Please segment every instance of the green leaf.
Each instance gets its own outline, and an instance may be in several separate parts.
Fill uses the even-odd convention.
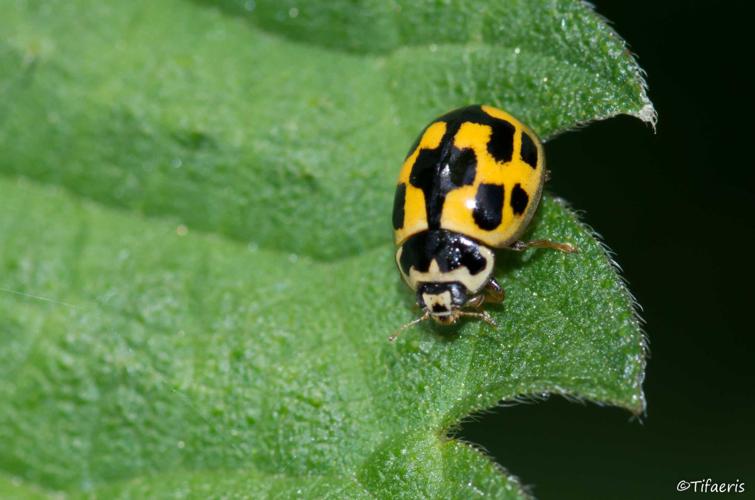
[[[513,112],[546,137],[591,120],[623,113],[654,120],[639,70],[621,41],[588,7],[576,1],[528,2],[340,2],[120,2],[68,1],[10,3],[2,8],[0,52],[0,356],[0,492],[23,496],[58,490],[109,497],[244,495],[252,497],[468,497],[478,494],[516,498],[527,495],[518,482],[480,452],[447,436],[463,417],[504,400],[552,392],[643,411],[644,344],[632,300],[602,246],[561,201],[546,196],[529,236],[573,242],[581,251],[571,256],[542,251],[501,255],[497,273],[508,294],[504,306],[490,309],[500,327],[469,321],[449,330],[423,324],[390,345],[386,336],[414,316],[412,297],[395,272],[389,220],[393,187],[403,153],[428,119],[459,105],[485,101]],[[555,175],[567,175],[568,166],[550,165]]]

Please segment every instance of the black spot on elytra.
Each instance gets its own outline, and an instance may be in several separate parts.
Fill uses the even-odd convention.
[[[473,213],[473,217],[476,224],[483,230],[492,230],[501,225],[504,195],[504,188],[502,185],[490,184],[480,184],[476,194],[476,204]]]
[[[492,130],[491,136],[488,145],[488,150],[493,157],[498,162],[503,163],[511,161],[513,153],[513,143],[515,128],[512,124],[503,120],[497,119],[492,121],[488,124]]]
[[[523,131],[521,141],[521,157],[523,161],[530,165],[533,169],[537,169],[538,155],[538,151],[536,146],[533,140],[527,133]]]
[[[412,185],[422,190],[424,194],[429,229],[439,229],[440,221],[444,202],[448,192],[459,187],[473,184],[476,173],[476,156],[471,148],[461,150],[453,146],[453,137],[458,130],[460,123],[448,123],[446,131],[437,148],[433,149],[421,148],[411,171],[409,180]]]
[[[441,272],[448,272],[463,266],[467,268],[472,275],[477,274],[485,268],[487,261],[480,251],[478,243],[457,233],[445,230],[426,230],[411,236],[404,244],[399,263],[403,272],[408,275],[411,267],[421,272],[428,272],[431,260],[435,259]]]
[[[440,217],[443,203],[445,199],[445,193],[441,193],[438,187],[439,181],[437,167],[443,152],[441,143],[438,148],[432,149],[420,149],[419,153],[413,165],[409,178],[411,185],[422,190],[424,194],[425,206],[429,226],[435,228],[439,226]]]
[[[402,228],[404,223],[406,190],[406,184],[402,183],[397,186],[394,199],[393,214],[393,226],[395,230]]]
[[[477,159],[474,150],[467,148],[460,150],[454,147],[452,151],[449,163],[449,178],[453,187],[458,187],[473,184],[476,174]]]
[[[454,139],[460,127],[465,123],[481,124],[491,128],[491,136],[487,146],[489,152],[497,161],[503,163],[511,161],[513,153],[513,137],[516,129],[513,124],[486,114],[478,104],[458,109],[440,117],[431,123],[442,122],[446,123],[446,129],[438,146],[433,149],[421,148],[412,167],[409,180],[411,185],[423,191],[429,229],[439,229],[444,203],[449,192],[462,186],[473,184],[477,171],[477,160],[475,152],[470,148],[460,149],[454,146]],[[424,129],[410,150],[407,156],[411,155],[421,141]]]
[[[519,215],[523,214],[526,209],[529,202],[529,197],[527,193],[521,186],[518,182],[512,190],[510,204],[513,210],[514,214]]]

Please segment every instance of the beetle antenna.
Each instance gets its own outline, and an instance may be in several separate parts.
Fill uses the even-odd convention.
[[[482,312],[460,311],[457,313],[461,316],[465,316],[478,318],[482,320],[488,324],[496,328],[498,327],[497,323],[493,319],[488,313],[484,311]]]
[[[420,317],[405,324],[387,339],[391,342],[394,342],[399,335],[401,333],[407,329],[425,320],[429,319],[429,311],[425,311],[425,313]]]

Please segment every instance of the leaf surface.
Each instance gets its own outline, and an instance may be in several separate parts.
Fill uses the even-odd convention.
[[[430,118],[459,105],[482,101],[508,109],[546,137],[588,121],[622,113],[653,119],[639,70],[619,38],[580,2],[451,2],[442,9],[431,2],[381,3],[312,2],[309,6],[283,2],[210,3],[185,1],[104,3],[78,0],[66,2],[17,2],[6,6],[0,25],[6,35],[0,43],[0,195],[0,463],[4,475],[0,487],[140,497],[221,493],[254,497],[469,497],[479,493],[515,498],[527,495],[518,482],[474,448],[446,437],[463,417],[503,400],[553,392],[642,411],[643,339],[629,294],[598,241],[560,200],[546,196],[529,236],[573,242],[581,252],[570,256],[541,251],[500,255],[497,274],[508,294],[504,306],[490,309],[500,327],[470,321],[448,331],[425,325],[408,332],[394,346],[385,337],[414,316],[410,295],[394,270],[389,213],[399,162],[417,132]],[[567,175],[568,166],[550,165],[555,175]]]

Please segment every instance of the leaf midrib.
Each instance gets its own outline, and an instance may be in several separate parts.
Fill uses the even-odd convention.
[[[206,473],[214,473],[250,471],[257,475],[273,479],[299,480],[306,479],[330,479],[342,482],[347,481],[362,490],[367,497],[378,498],[353,474],[310,474],[299,476],[283,473],[272,473],[257,468],[252,463],[247,466],[227,468],[219,467],[180,467],[169,469],[163,469],[157,474],[136,474],[122,477],[113,482],[103,481],[94,481],[91,488],[83,489],[79,488],[74,485],[56,488],[37,481],[26,480],[7,470],[1,473],[11,481],[17,481],[22,485],[41,490],[42,493],[51,497],[55,497],[61,494],[87,494],[96,493],[100,488],[124,485],[144,479],[148,479],[168,475],[176,475]]]

